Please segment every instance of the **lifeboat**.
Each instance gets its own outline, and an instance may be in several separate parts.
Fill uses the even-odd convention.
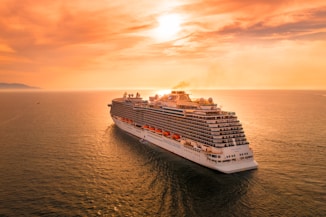
[[[147,129],[148,131],[149,127],[148,125],[144,125],[143,128],[143,129]]]
[[[161,134],[162,134],[162,130],[160,129],[156,129],[156,133]]]
[[[149,127],[149,130],[154,131],[155,131],[155,127]]]
[[[165,132],[164,130],[163,135],[167,137],[168,136],[170,136],[170,132],[166,131]]]
[[[175,140],[176,140],[180,139],[180,135],[176,134],[173,134],[172,138]]]

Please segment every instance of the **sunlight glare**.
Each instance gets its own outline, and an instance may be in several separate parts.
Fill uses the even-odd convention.
[[[164,90],[160,90],[155,92],[160,96],[163,96],[167,94],[170,94],[171,92],[171,90],[170,89],[166,89]]]
[[[182,22],[181,16],[177,14],[166,14],[157,18],[158,24],[159,24],[157,28],[155,30],[155,38],[156,38],[160,41],[172,40],[177,34],[180,30],[180,26]]]

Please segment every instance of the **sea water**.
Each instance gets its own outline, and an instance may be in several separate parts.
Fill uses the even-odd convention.
[[[228,175],[203,167],[150,144],[143,144],[137,139],[123,132],[116,127],[110,117],[107,105],[112,99],[123,96],[124,91],[56,92],[37,91],[21,92],[0,92],[0,216],[326,216],[326,91],[236,90],[191,91],[191,97],[210,97],[225,110],[235,111],[243,125],[246,136],[254,152],[254,157],[259,165],[258,169]],[[146,97],[153,92],[137,90]]]

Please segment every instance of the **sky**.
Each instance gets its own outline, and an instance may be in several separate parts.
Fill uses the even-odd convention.
[[[168,89],[172,88],[213,89],[326,89],[326,0],[275,0],[271,1],[255,0],[155,0],[120,1],[104,0],[91,1],[87,0],[23,0],[2,0],[0,6],[0,82],[14,83],[22,83],[47,89],[124,89],[153,88]]]

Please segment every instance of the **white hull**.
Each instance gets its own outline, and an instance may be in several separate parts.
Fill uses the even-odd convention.
[[[166,137],[161,134],[156,133],[149,130],[146,130],[129,123],[121,121],[119,118],[112,117],[113,120],[118,127],[123,130],[143,140],[151,143],[162,148],[189,160],[201,165],[224,173],[233,173],[247,170],[256,169],[258,165],[256,161],[251,158],[249,159],[240,159],[240,155],[237,156],[237,160],[230,160],[225,162],[216,159],[210,158],[204,150],[185,145],[180,141],[175,140],[169,137]],[[240,153],[251,151],[248,146],[241,146],[229,147],[221,148],[221,153],[223,153],[223,156],[232,155],[236,155]]]

